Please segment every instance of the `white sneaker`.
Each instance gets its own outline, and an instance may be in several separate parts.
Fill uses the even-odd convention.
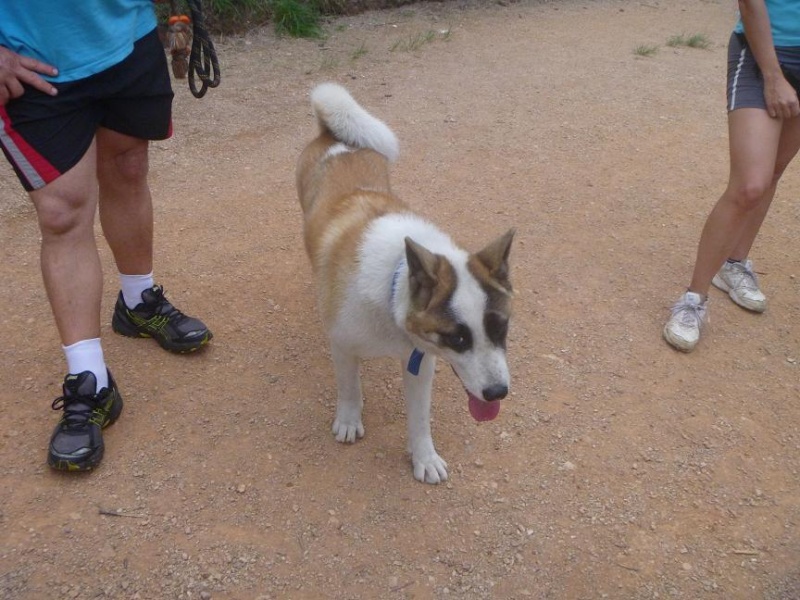
[[[701,295],[696,293],[687,291],[682,297],[672,308],[672,313],[663,330],[663,336],[666,341],[675,348],[684,352],[691,352],[699,341],[701,329],[706,321],[707,300],[703,300]]]
[[[738,305],[748,310],[760,313],[766,310],[766,298],[759,288],[757,277],[752,269],[752,262],[747,258],[744,262],[726,262],[712,280],[713,285],[729,294],[730,298]]]

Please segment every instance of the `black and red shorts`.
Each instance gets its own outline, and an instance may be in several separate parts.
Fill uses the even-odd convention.
[[[89,148],[99,126],[139,139],[156,140],[166,139],[172,135],[171,112],[173,94],[164,49],[154,29],[135,43],[132,53],[120,63],[93,76],[70,82],[53,84],[58,90],[57,96],[51,96],[26,85],[24,94],[0,107],[0,145],[26,190],[30,191],[43,187],[77,164]]]

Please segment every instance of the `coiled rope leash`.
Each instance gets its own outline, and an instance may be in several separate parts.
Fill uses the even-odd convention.
[[[171,15],[169,19],[168,35],[173,71],[176,78],[184,78],[188,74],[189,88],[194,97],[201,98],[205,95],[208,89],[217,87],[220,82],[220,72],[218,58],[212,41],[206,29],[202,8],[202,0],[186,0],[191,14],[191,20],[188,16],[177,13],[177,0],[170,0]],[[201,81],[199,90],[195,78]],[[187,48],[191,39],[191,51]]]

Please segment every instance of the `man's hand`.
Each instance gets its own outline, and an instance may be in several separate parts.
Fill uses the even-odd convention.
[[[0,107],[4,106],[12,99],[21,96],[24,92],[23,84],[27,84],[49,95],[56,95],[58,90],[52,85],[38,74],[53,76],[57,75],[57,69],[40,61],[27,57],[20,56],[6,48],[0,46]]]

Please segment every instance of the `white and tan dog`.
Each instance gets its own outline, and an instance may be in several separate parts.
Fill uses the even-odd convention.
[[[314,270],[321,313],[329,335],[339,396],[332,430],[339,442],[353,442],[364,435],[359,359],[389,355],[401,359],[408,424],[409,446],[415,479],[435,484],[447,478],[447,465],[434,448],[430,427],[431,390],[437,355],[450,363],[467,391],[469,410],[476,420],[492,420],[499,412],[499,401],[507,395],[510,381],[506,358],[506,339],[512,292],[508,274],[508,257],[514,231],[510,230],[478,253],[470,254],[456,246],[447,235],[414,213],[390,191],[388,165],[398,157],[398,143],[390,128],[360,107],[344,88],[327,82],[316,87],[311,94],[312,106],[322,132],[302,151],[297,168],[297,188],[304,215],[304,242]]]

